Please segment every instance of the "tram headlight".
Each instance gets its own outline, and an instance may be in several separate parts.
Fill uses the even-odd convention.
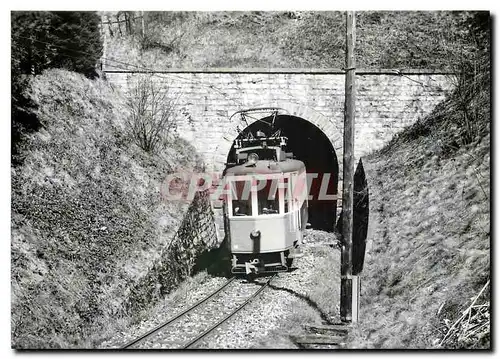
[[[256,239],[260,237],[261,233],[260,230],[253,230],[250,234],[250,236],[252,239]]]
[[[256,163],[259,159],[259,156],[255,153],[250,153],[248,156],[247,162],[252,165]]]

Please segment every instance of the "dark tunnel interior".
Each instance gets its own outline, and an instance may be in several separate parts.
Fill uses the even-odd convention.
[[[337,200],[318,199],[324,174],[331,174],[327,186],[323,185],[327,195],[337,194],[338,170],[338,163],[335,151],[328,137],[315,125],[301,118],[287,115],[278,115],[274,120],[274,126],[270,126],[274,119],[270,116],[254,122],[243,130],[237,138],[244,138],[250,131],[254,136],[258,130],[270,136],[280,128],[282,136],[288,137],[287,152],[292,152],[295,158],[304,162],[308,174],[317,173],[318,177],[313,179],[309,194],[313,196],[309,201],[309,222],[314,229],[333,231],[335,227]],[[227,163],[234,162],[235,151],[233,146],[228,154]]]

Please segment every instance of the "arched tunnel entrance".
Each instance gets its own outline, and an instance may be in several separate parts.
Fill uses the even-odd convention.
[[[309,193],[309,222],[313,228],[332,232],[335,227],[337,201],[320,195],[337,195],[338,171],[338,163],[335,151],[330,140],[323,131],[310,122],[299,117],[287,115],[279,115],[274,118],[273,116],[265,117],[249,125],[238,135],[237,139],[246,137],[249,132],[255,135],[256,131],[263,131],[268,137],[279,129],[282,135],[288,137],[287,152],[292,152],[295,158],[304,162],[308,175],[308,180],[312,180]],[[228,163],[235,162],[235,151],[234,146],[230,149],[227,159]]]

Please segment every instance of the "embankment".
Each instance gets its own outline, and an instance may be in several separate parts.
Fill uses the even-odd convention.
[[[123,95],[102,80],[89,80],[78,74],[61,70],[50,70],[32,80],[30,95],[37,106],[36,113],[42,124],[41,130],[30,135],[22,147],[23,163],[11,168],[12,186],[12,244],[11,248],[12,314],[12,347],[20,348],[94,348],[96,344],[137,318],[192,271],[198,255],[217,243],[207,195],[199,192],[194,204],[162,200],[161,185],[167,174],[177,171],[179,166],[188,171],[199,171],[202,165],[191,145],[177,138],[172,138],[165,150],[158,154],[149,154],[132,144],[124,121],[128,113]]]
[[[474,105],[481,108],[472,124],[460,109],[456,95],[443,103],[430,116],[403,132],[384,149],[364,159],[370,195],[370,214],[369,241],[364,269],[362,274],[361,311],[360,324],[350,339],[350,347],[367,348],[437,348],[450,327],[461,315],[488,280],[490,275],[490,162],[489,97],[487,93],[479,93],[475,98],[477,102],[467,106],[473,113]],[[489,323],[485,322],[486,328],[469,336],[451,336],[442,347],[449,348],[489,348]],[[477,304],[489,305],[490,294],[488,289],[478,300]]]

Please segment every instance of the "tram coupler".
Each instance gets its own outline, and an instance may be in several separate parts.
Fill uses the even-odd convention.
[[[249,262],[245,262],[245,266],[246,272],[247,275],[251,273],[258,274],[261,266],[261,263],[259,259],[257,258]]]

